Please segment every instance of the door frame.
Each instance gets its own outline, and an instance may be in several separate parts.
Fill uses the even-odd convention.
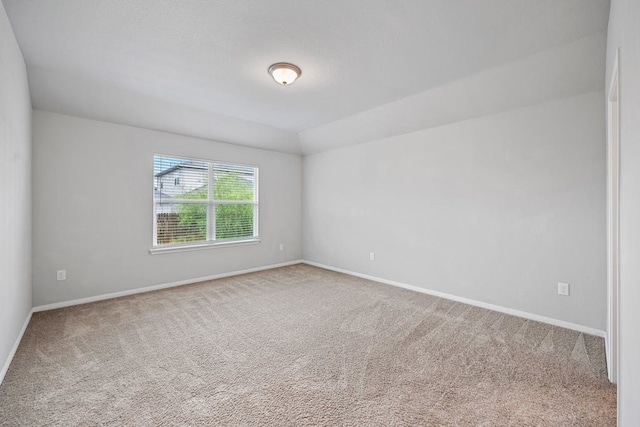
[[[607,229],[607,292],[608,298],[606,348],[608,377],[611,382],[617,383],[618,377],[619,353],[619,298],[620,282],[619,245],[620,235],[619,231],[620,181],[620,105],[619,50],[617,48],[607,96]]]

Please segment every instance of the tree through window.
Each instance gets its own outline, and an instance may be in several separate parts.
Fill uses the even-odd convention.
[[[154,246],[162,246],[257,238],[258,197],[258,171],[255,167],[216,162],[154,155]]]

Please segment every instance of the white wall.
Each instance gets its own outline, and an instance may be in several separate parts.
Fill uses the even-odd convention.
[[[31,308],[31,107],[24,61],[15,39],[3,6],[0,1],[0,273],[0,383],[5,373],[6,363]]]
[[[640,2],[636,0],[612,0],[608,29],[606,86],[609,85],[614,64],[616,50],[620,47],[620,222],[620,293],[619,364],[618,385],[619,425],[623,427],[634,427],[640,425],[640,411],[637,406],[640,399],[640,334],[637,329],[640,324],[640,311],[638,307],[640,300],[640,24]]]
[[[33,118],[33,290],[34,306],[106,294],[296,260],[302,257],[301,228],[301,158],[296,155],[279,153],[62,115],[35,110]],[[260,235],[263,241],[257,245],[222,247],[197,251],[151,255],[152,231],[153,153],[227,161],[255,165],[260,168]],[[67,281],[56,281],[57,269],[67,269]],[[279,243],[284,243],[285,251],[279,251]]]
[[[305,259],[327,265],[594,328],[604,331],[606,320],[605,177],[605,123],[602,91],[583,95],[312,155],[304,157],[303,204]],[[571,297],[557,296],[557,281],[571,283]],[[369,261],[369,252],[375,252],[375,261]]]

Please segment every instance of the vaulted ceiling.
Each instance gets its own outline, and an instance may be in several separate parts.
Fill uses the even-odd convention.
[[[126,0],[3,0],[27,66],[34,108],[292,153],[313,152],[336,146],[334,141],[358,128],[375,124],[380,119],[356,120],[374,111],[395,105],[397,110],[415,108],[415,96],[422,96],[427,103],[440,88],[566,45],[575,46],[557,57],[574,56],[564,73],[585,73],[584,85],[571,91],[586,91],[604,83],[604,46],[602,42],[608,19],[609,2],[604,0],[276,0]],[[281,61],[293,62],[302,69],[302,77],[290,87],[277,86],[266,72],[270,64]],[[394,133],[413,130],[391,122]],[[343,144],[361,142],[362,135]],[[567,79],[567,85],[575,84],[575,79]]]

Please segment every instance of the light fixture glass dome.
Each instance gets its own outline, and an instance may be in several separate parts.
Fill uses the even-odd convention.
[[[289,85],[293,83],[301,74],[300,68],[292,64],[288,63],[276,63],[269,67],[269,72],[277,83],[281,85]]]

